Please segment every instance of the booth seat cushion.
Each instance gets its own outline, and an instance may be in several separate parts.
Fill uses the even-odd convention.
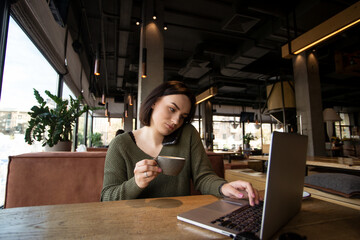
[[[316,189],[326,192],[339,195],[346,197],[351,197],[360,196],[360,177],[354,175],[339,173],[320,173],[307,176],[306,175],[304,184],[306,187],[310,187]]]
[[[103,182],[104,170],[104,165],[106,152],[41,152],[37,153],[28,153],[9,157],[8,173],[6,187],[5,208],[46,205],[74,203],[93,202],[99,201]]]

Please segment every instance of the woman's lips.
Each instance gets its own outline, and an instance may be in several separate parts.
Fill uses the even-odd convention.
[[[167,128],[172,131],[173,131],[175,127],[171,125],[167,124],[166,123]]]

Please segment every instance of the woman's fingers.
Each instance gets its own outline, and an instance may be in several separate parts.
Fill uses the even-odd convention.
[[[157,165],[156,160],[144,159],[136,164],[134,171],[135,179],[135,181],[140,188],[144,188],[148,186],[148,185],[153,179],[157,177],[157,176],[161,171],[161,170]]]
[[[246,198],[246,194],[248,199],[251,206],[254,206],[254,204],[259,204],[259,195],[258,191],[254,188],[252,187],[251,183],[239,180],[232,182],[223,185],[221,192],[226,196],[236,198]]]
[[[154,160],[148,160],[141,163],[137,164],[135,168],[138,172],[149,172],[160,173],[161,171],[161,170]],[[152,177],[153,173],[148,173],[149,177],[151,175]]]

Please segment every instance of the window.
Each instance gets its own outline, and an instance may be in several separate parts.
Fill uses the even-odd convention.
[[[196,131],[200,132],[199,125],[199,118],[194,118],[192,122],[190,123],[198,130]],[[202,120],[200,120],[200,124],[202,124]]]
[[[120,129],[124,129],[124,125],[123,120],[122,118],[111,118],[110,122],[109,119],[105,117],[94,117],[93,120],[93,134],[98,133],[102,134],[101,135],[102,143],[103,146],[108,146],[111,141],[115,136],[117,130]]]
[[[229,116],[213,115],[213,132],[215,137],[213,142],[214,150],[229,149],[227,150],[235,151],[239,149],[239,147],[243,147],[243,133],[251,133],[256,138],[250,141],[250,147],[253,149],[257,148],[258,149],[262,149],[261,140],[261,131],[262,129],[263,144],[270,144],[271,140],[271,136],[272,130],[277,131],[283,131],[280,124],[277,126],[279,129],[275,130],[276,128],[276,124],[263,123],[261,128],[258,127],[256,123],[251,122],[247,122],[241,123],[239,116]]]
[[[271,128],[271,124],[269,123],[262,123],[263,139],[263,144],[270,144],[271,142],[271,132],[272,134]]]
[[[340,138],[341,139],[347,138],[351,138],[351,134],[350,127],[351,129],[350,120],[349,114],[345,113],[339,113],[339,117],[340,116],[342,120],[340,121],[335,122],[335,126],[336,136]]]
[[[229,116],[213,115],[213,132],[214,136],[213,145],[214,150],[220,150],[225,149],[234,151],[238,149],[242,144],[242,130],[239,123],[240,119],[239,117]],[[235,125],[233,124],[235,121]]]
[[[91,146],[91,142],[92,126],[92,111],[89,111],[87,122],[87,135],[86,144],[87,142],[86,146]]]
[[[85,144],[85,130],[84,132],[85,124],[85,119],[86,113],[85,113],[80,117],[79,117],[77,125],[78,125],[78,131],[76,134],[76,126],[74,126],[72,135],[72,139],[73,143],[72,142],[73,148],[74,149],[75,149],[81,144]],[[63,87],[62,98],[63,100],[68,99],[66,100],[70,101],[70,95],[74,100],[76,97],[66,83],[63,83]],[[75,142],[75,135],[77,138],[77,142]]]
[[[7,163],[9,155],[15,155],[27,152],[39,152],[43,149],[40,142],[36,142],[32,145],[28,145],[24,140],[24,135],[29,119],[28,113],[32,106],[37,104],[34,94],[33,88],[37,89],[42,97],[46,100],[45,89],[53,93],[57,92],[58,75],[56,72],[12,18],[10,18],[5,62],[0,105],[0,178],[1,182],[0,189],[0,205],[2,205],[4,198],[4,193],[7,171]]]
[[[63,88],[62,99],[66,99],[70,100],[70,95],[72,98],[76,98],[76,97],[67,85],[65,82],[63,85]]]
[[[82,116],[79,117],[78,122],[78,127],[77,138],[77,142],[76,147],[82,144],[86,145],[85,144],[85,131],[86,117],[86,113],[83,113]]]
[[[250,133],[254,136],[254,140],[251,140],[250,143],[250,147],[252,148],[256,148],[261,149],[261,128],[259,128],[257,129],[255,125],[257,125],[254,123],[246,123],[244,124],[245,128],[245,134]]]

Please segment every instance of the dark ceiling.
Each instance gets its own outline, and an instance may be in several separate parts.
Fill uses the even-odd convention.
[[[266,85],[278,79],[290,80],[293,78],[292,61],[281,57],[281,46],[350,6],[358,1],[350,0],[257,1],[213,0],[156,0],[153,4],[146,1],[146,9],[156,7],[160,17],[159,21],[167,24],[168,30],[163,32],[164,42],[164,80],[179,80],[188,84],[197,94],[212,86],[218,86],[219,92],[211,101],[215,104],[249,106],[258,106],[259,100],[265,105],[266,93]],[[99,44],[101,44],[101,76],[91,79],[91,90],[98,98],[104,90],[107,97],[114,97],[116,101],[122,101],[125,91],[137,92],[140,27],[135,24],[137,18],[142,18],[143,0],[72,0],[70,4],[67,25],[77,48],[84,52],[82,61],[87,61],[92,68]],[[359,38],[360,24],[336,36],[315,48],[319,63],[322,92],[323,106],[360,107],[360,43]],[[347,73],[336,71],[335,52],[353,67]]]

